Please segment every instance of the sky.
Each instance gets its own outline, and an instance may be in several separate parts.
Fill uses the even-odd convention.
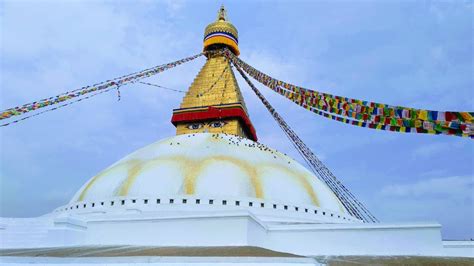
[[[230,20],[239,30],[240,58],[269,75],[307,88],[343,96],[415,108],[450,111],[474,111],[473,5],[470,1],[179,1],[0,1],[0,110],[12,107],[193,55],[201,51],[204,27],[215,20],[218,8],[224,2]],[[442,239],[474,239],[474,141],[465,138],[388,132],[356,127],[332,121],[303,109],[255,82],[257,86],[292,128],[332,171],[367,207],[381,222],[437,222],[442,224]],[[183,94],[139,84],[122,87],[120,102],[115,91],[0,129],[0,217],[33,217],[45,214],[69,201],[76,191],[90,178],[124,156],[148,144],[175,134],[175,128],[170,122],[173,108],[178,108]],[[303,161],[266,110],[242,79],[238,79],[260,142],[284,152],[299,161]],[[199,59],[152,77],[145,81],[180,90],[186,90],[206,60]]]

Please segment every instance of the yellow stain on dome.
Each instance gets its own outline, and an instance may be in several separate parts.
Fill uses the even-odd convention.
[[[196,161],[192,160],[187,160],[184,170],[185,170],[185,175],[183,183],[184,191],[185,194],[192,195],[195,193],[196,183],[196,178],[200,172],[202,167],[202,165]]]
[[[92,178],[88,183],[85,188],[84,188],[79,196],[78,201],[83,201],[85,196],[88,191],[92,186],[106,171],[107,170],[105,170],[100,173]]]
[[[111,170],[124,165],[132,163],[138,163],[138,160],[131,160],[119,164],[112,167],[104,170],[92,178],[80,194],[78,198],[78,201],[83,201],[88,192],[95,183],[103,176]]]
[[[146,163],[134,161],[124,162],[129,166],[128,173],[126,178],[117,189],[117,196],[127,196],[129,191],[134,184],[137,177],[144,169],[150,167],[154,164],[165,161],[170,161],[177,162],[183,166],[184,171],[183,192],[186,194],[191,195],[195,194],[196,184],[203,168],[208,165],[213,161],[224,161],[229,162],[241,169],[247,174],[254,190],[255,197],[259,198],[263,198],[264,196],[262,185],[255,168],[248,163],[242,160],[229,156],[214,156],[197,160],[193,160],[180,156],[174,156],[160,157]],[[93,178],[81,195],[83,197],[89,189],[103,173]],[[115,167],[124,165],[120,164]]]
[[[308,180],[304,176],[300,175],[295,175],[298,177],[297,179],[303,186],[306,191],[310,197],[313,204],[319,207],[320,207],[320,203],[318,198],[313,188]]]
[[[170,156],[158,157],[149,161],[145,162],[138,160],[132,160],[124,162],[106,170],[93,177],[80,194],[78,201],[82,201],[85,197],[92,186],[104,175],[115,168],[125,166],[127,167],[127,176],[116,190],[116,196],[127,196],[130,190],[133,186],[137,178],[143,170],[164,161],[170,161],[180,164],[184,170],[183,191],[186,194],[191,195],[195,194],[198,178],[204,168],[211,163],[217,161],[222,161],[231,163],[246,173],[253,188],[256,198],[264,199],[264,192],[262,182],[259,176],[258,168],[246,161],[232,156],[222,155],[217,155],[205,158],[197,159],[191,159],[184,156],[176,155]],[[272,169],[284,172],[289,176],[294,177],[301,185],[305,190],[314,205],[320,206],[319,200],[307,176],[291,170],[284,166],[271,163],[258,165],[262,168],[266,167]],[[340,210],[344,210],[339,200],[337,200]]]
[[[286,173],[290,176],[295,177],[296,179],[302,186],[305,190],[307,194],[310,198],[312,203],[317,206],[320,207],[320,203],[316,193],[315,192],[313,188],[306,175],[295,172],[297,171],[292,171],[286,167],[282,166],[283,165],[270,164],[266,163],[268,164],[262,164],[261,167],[266,167],[272,169],[278,169],[278,170]]]
[[[343,206],[341,202],[334,193],[331,193],[333,198],[334,198],[338,205],[340,210],[342,213],[346,213],[346,211]]]
[[[111,170],[118,167],[127,166],[127,176],[117,189],[116,196],[127,196],[129,191],[134,184],[137,177],[144,169],[160,162],[167,161],[177,162],[184,167],[184,179],[183,183],[184,193],[190,195],[195,194],[196,185],[198,177],[201,173],[203,168],[214,161],[222,161],[229,162],[245,172],[250,179],[256,198],[264,199],[264,194],[261,181],[255,167],[243,160],[234,157],[222,155],[219,155],[197,160],[191,160],[182,156],[174,156],[160,157],[144,163],[138,160],[127,161],[104,171],[93,177],[80,194],[79,201],[83,200],[90,189],[102,176]],[[276,168],[280,171],[284,171],[289,175],[297,178],[298,182],[302,185],[313,202],[316,206],[320,206],[317,196],[308,180],[304,176],[291,171],[285,167],[273,164],[261,165],[261,167]]]
[[[339,208],[342,213],[346,213],[346,212],[342,204],[338,198],[336,196],[335,198],[338,204]]]
[[[116,195],[121,196],[127,196],[129,191],[131,187],[134,183],[136,179],[136,177],[140,174],[143,169],[143,163],[141,162],[130,161],[128,166],[127,177],[118,188],[118,193],[116,193]]]
[[[264,195],[261,182],[258,176],[257,172],[253,166],[243,160],[231,156],[221,155],[217,155],[199,160],[198,166],[194,166],[194,168],[200,167],[197,169],[192,169],[196,171],[191,171],[190,174],[185,176],[185,181],[184,185],[186,194],[194,194],[196,185],[197,179],[202,169],[209,164],[214,161],[222,161],[229,162],[236,166],[243,171],[249,176],[251,184],[254,189],[255,197],[258,198],[263,198]]]
[[[135,183],[136,179],[145,169],[150,168],[162,162],[170,161],[176,163],[177,163],[181,166],[185,166],[190,162],[185,157],[181,156],[167,156],[165,157],[158,157],[148,161],[139,163],[133,162],[130,163],[127,177],[121,184],[118,189],[118,193],[115,193],[119,196],[127,196],[130,190]]]

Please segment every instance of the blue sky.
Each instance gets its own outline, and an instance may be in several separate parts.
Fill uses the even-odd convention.
[[[391,104],[436,110],[473,111],[473,4],[469,0],[452,3],[431,1],[326,1],[262,1],[258,2],[242,1],[124,1],[120,2],[64,1],[2,1],[0,10],[1,22],[0,110],[125,74],[201,52],[204,27],[215,19],[219,6],[224,2],[230,19],[238,29],[241,58],[257,68],[277,78],[309,88],[344,96]],[[357,195],[378,218],[385,222],[438,221],[441,225],[444,239],[474,239],[474,148],[472,140],[455,137],[391,133],[355,127],[328,120],[304,110],[258,84],[260,89],[292,127],[333,172]],[[183,95],[138,84],[121,88],[122,98],[118,103],[116,92],[111,92],[57,111],[0,129],[0,217],[28,217],[42,215],[61,205],[66,204],[80,186],[96,173],[133,151],[157,140],[174,135],[174,128],[170,122],[172,108],[177,108]],[[289,154],[297,160],[302,160],[267,112],[243,81],[239,80],[251,117],[261,142]],[[202,58],[146,80],[154,83],[181,90],[186,90],[204,62]]]

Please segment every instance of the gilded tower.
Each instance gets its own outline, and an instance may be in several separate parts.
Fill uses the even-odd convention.
[[[230,63],[228,59],[223,55],[218,53],[208,53],[206,62],[192,83],[183,99],[179,109],[173,109],[172,123],[176,126],[176,135],[207,132],[211,133],[223,133],[236,135],[257,141],[256,132],[249,118],[243,97],[239,88]],[[217,20],[206,27],[204,35],[204,51],[212,51],[227,48],[238,56],[240,52],[238,46],[238,34],[237,30],[228,20],[224,7],[222,6],[218,13]]]

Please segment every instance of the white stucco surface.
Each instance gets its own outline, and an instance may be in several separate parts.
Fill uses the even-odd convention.
[[[332,191],[303,166],[291,158],[275,150],[250,140],[231,135],[221,134],[201,133],[175,136],[154,143],[136,151],[117,162],[92,178],[76,193],[71,202],[99,200],[114,197],[174,196],[179,195],[186,195],[200,197],[242,197],[246,198],[250,197],[264,200],[284,203],[313,205],[341,213],[347,212]]]

